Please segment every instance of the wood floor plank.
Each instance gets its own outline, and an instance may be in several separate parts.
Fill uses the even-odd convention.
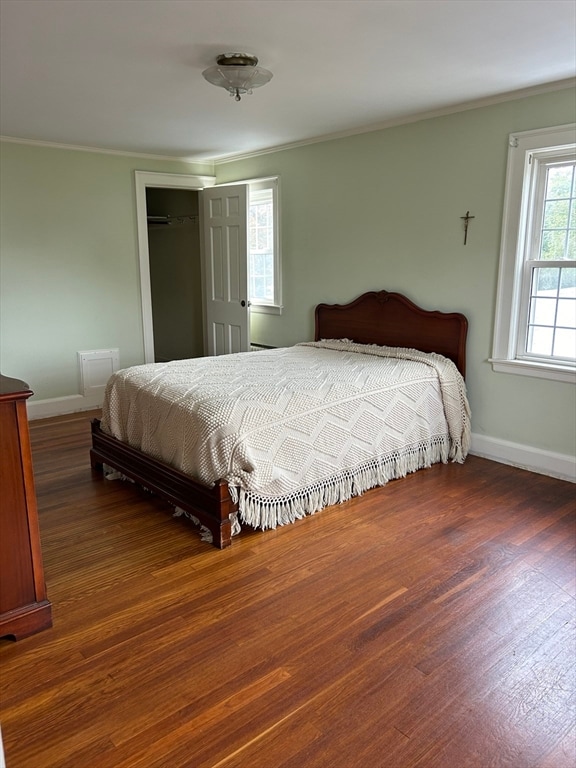
[[[194,526],[174,516],[169,506],[129,483],[105,480],[89,467],[90,413],[30,423],[47,588],[53,605],[54,627],[20,641],[0,640],[0,715],[8,768],[356,768],[574,768],[576,707],[576,486],[471,456],[464,465],[436,465],[274,532],[243,531],[228,550],[219,551],[202,542]]]

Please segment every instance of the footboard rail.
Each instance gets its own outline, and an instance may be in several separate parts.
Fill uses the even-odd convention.
[[[205,486],[195,481],[184,473],[148,456],[111,436],[104,433],[101,429],[100,420],[94,419],[91,424],[92,438],[92,447],[90,451],[90,461],[93,469],[101,471],[103,464],[108,465],[172,505],[180,508],[198,518],[201,524],[207,527],[212,534],[214,546],[222,549],[231,545],[231,523],[230,516],[237,508],[230,496],[227,483],[220,481],[212,487]]]

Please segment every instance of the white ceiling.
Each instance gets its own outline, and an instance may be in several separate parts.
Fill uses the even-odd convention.
[[[462,105],[573,78],[576,73],[576,2],[572,0],[0,0],[0,132],[2,136],[121,151],[200,159],[247,153],[333,135],[341,135],[409,120],[418,115],[448,111]],[[272,81],[238,103],[203,79],[200,72],[213,63],[217,54],[232,51],[253,52],[274,75]]]

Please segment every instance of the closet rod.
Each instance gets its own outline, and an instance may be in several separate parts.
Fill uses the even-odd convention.
[[[198,214],[185,214],[183,215],[176,215],[156,216],[148,215],[146,220],[150,223],[163,224],[170,224],[175,221],[179,223],[183,223],[187,220],[195,222],[199,221],[198,220]]]

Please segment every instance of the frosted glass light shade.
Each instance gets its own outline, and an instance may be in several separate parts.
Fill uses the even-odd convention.
[[[207,81],[216,86],[224,88],[239,101],[242,94],[251,93],[253,89],[264,85],[270,81],[273,76],[269,70],[257,66],[258,58],[250,54],[238,53],[229,53],[218,56],[217,64],[203,71],[202,75]]]

